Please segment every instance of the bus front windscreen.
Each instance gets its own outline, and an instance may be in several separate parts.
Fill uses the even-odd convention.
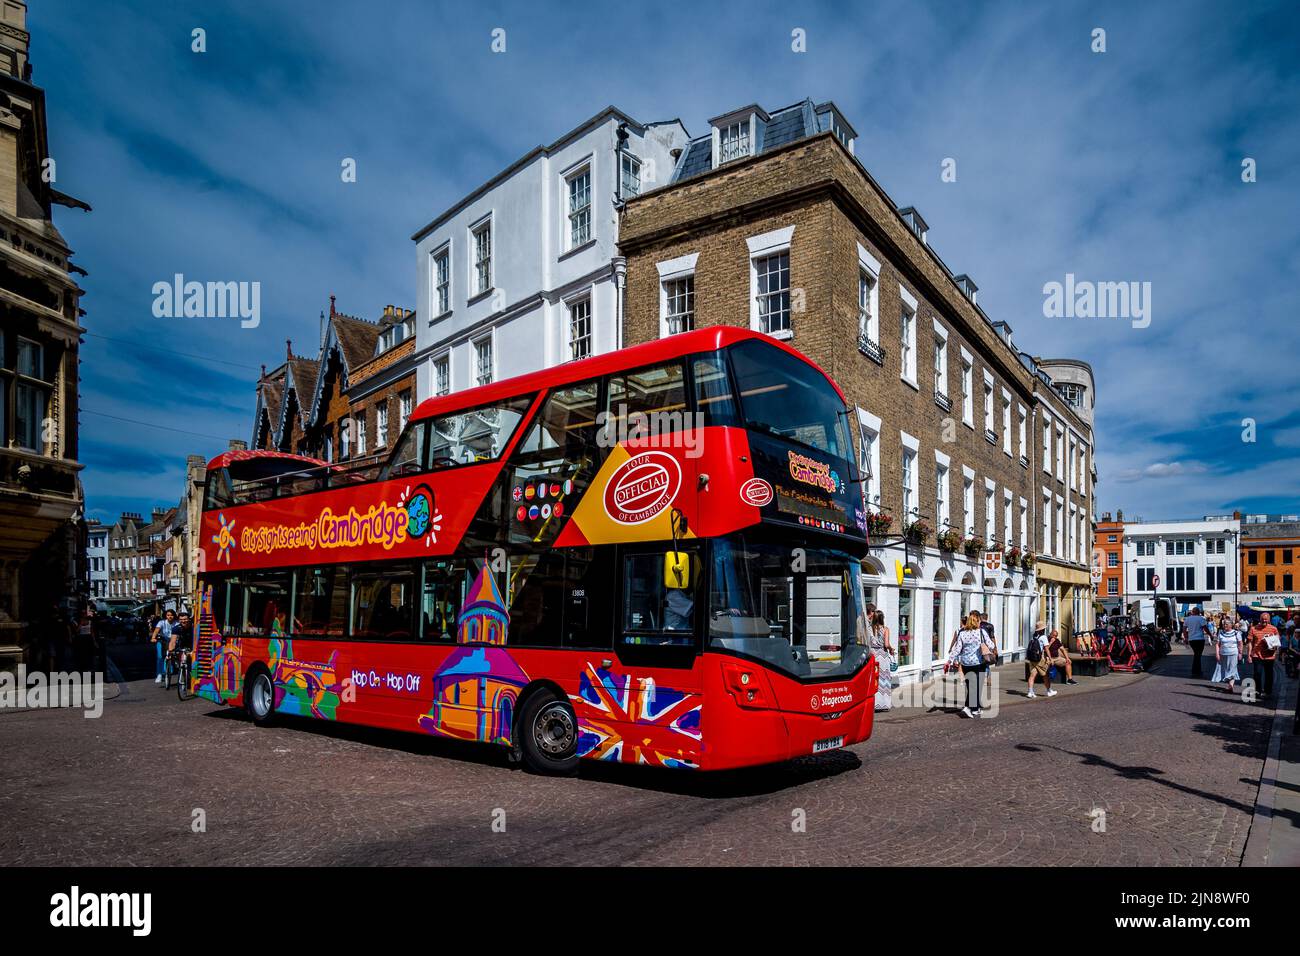
[[[730,352],[747,428],[777,437],[798,442],[842,460],[852,460],[853,453],[845,422],[845,405],[828,379],[817,369],[788,352],[758,340],[749,340],[733,346]]]
[[[806,678],[828,678],[852,674],[861,668],[870,652],[866,642],[867,626],[861,595],[859,561],[846,553],[828,548],[805,546],[804,542],[737,534],[713,540],[710,588],[709,646],[753,657],[791,675]]]

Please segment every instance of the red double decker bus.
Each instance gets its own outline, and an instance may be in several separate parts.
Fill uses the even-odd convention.
[[[275,452],[234,452],[209,463],[203,522],[204,557],[193,679],[197,696],[244,708],[259,725],[283,712],[502,745],[537,772],[568,773],[581,758],[713,770],[780,761],[861,741],[871,733],[878,672],[867,644],[858,567],[868,543],[843,395],[819,368],[785,344],[747,330],[712,327],[426,401],[416,409],[386,460],[343,466]]]

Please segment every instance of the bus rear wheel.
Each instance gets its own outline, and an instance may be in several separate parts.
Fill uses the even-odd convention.
[[[266,726],[271,723],[274,715],[274,688],[269,674],[265,670],[259,669],[248,676],[245,691],[245,707],[253,723],[258,726]]]
[[[567,775],[576,771],[579,759],[577,752],[578,731],[576,718],[570,704],[552,691],[542,689],[528,699],[522,714],[519,725],[520,747],[525,765],[535,773],[550,775]]]

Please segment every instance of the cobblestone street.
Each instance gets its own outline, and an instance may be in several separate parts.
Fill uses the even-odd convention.
[[[9,784],[0,793],[0,865],[37,864],[849,864],[1239,865],[1249,828],[1267,742],[1268,711],[1188,678],[1190,657],[1175,654],[1154,673],[1113,689],[1066,688],[1059,697],[1004,708],[995,719],[980,721],[918,711],[891,713],[866,744],[787,765],[713,777],[586,764],[577,778],[545,780],[508,766],[502,752],[405,735],[295,720],[258,730],[238,714],[199,700],[182,703],[149,682],[133,681],[92,721],[75,711],[0,712],[0,739]],[[206,812],[206,833],[190,831],[196,807]],[[1024,691],[1014,678],[1000,688],[1008,700]],[[1105,811],[1105,832],[1093,832],[1095,810]],[[492,828],[504,811],[505,833]],[[791,825],[806,818],[806,833]]]

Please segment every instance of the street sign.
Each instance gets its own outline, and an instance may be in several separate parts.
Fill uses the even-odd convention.
[[[1152,584],[1152,589],[1154,590],[1158,588],[1160,583],[1160,579],[1158,575],[1153,575],[1151,580]]]
[[[995,573],[1001,570],[1003,557],[1003,552],[999,550],[995,551],[984,551],[984,566],[987,571]]]

